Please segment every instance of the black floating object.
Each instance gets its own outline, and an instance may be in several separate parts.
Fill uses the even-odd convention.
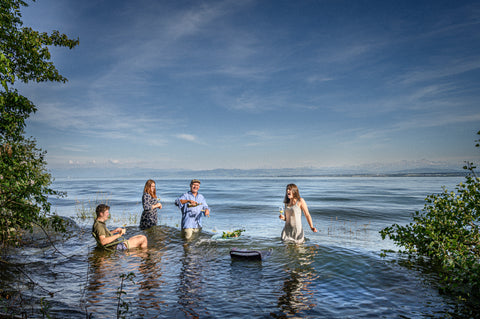
[[[232,259],[241,260],[245,260],[260,261],[265,258],[271,255],[272,249],[264,251],[256,250],[245,250],[236,248],[232,248],[230,251],[230,255]]]

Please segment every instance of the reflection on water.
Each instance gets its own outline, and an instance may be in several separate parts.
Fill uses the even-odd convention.
[[[180,271],[178,289],[179,294],[178,303],[179,307],[186,317],[191,318],[199,318],[208,316],[208,313],[199,313],[202,309],[200,305],[203,303],[204,296],[203,293],[205,289],[203,286],[203,279],[205,263],[205,252],[200,250],[191,243],[196,238],[192,238],[192,240],[185,241],[183,245],[183,255],[181,261],[182,266]]]
[[[146,251],[139,252],[139,256],[141,259],[138,271],[140,275],[137,279],[138,289],[138,298],[136,298],[136,304],[139,309],[147,309],[151,313],[157,313],[161,311],[164,301],[158,297],[166,283],[163,276],[162,259],[164,254],[167,235],[165,232],[160,229],[157,231],[153,231],[149,230],[148,234],[149,240],[152,240],[155,245],[151,245],[152,247]],[[143,314],[148,317],[148,312]]]
[[[318,247],[314,246],[307,247],[298,245],[290,245],[286,246],[287,259],[292,261],[290,266],[284,269],[286,274],[282,289],[283,295],[278,298],[278,308],[287,315],[295,315],[303,312],[307,312],[312,309],[315,309],[316,305],[314,296],[314,292],[311,287],[312,282],[318,278],[315,269],[311,265],[317,252]]]

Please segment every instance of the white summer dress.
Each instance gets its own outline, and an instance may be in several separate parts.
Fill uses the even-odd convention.
[[[304,233],[303,231],[301,213],[302,215],[301,209],[299,205],[299,200],[294,206],[286,206],[285,213],[285,225],[281,235],[282,240],[288,242],[293,242],[299,244],[303,243],[305,241],[304,237]]]

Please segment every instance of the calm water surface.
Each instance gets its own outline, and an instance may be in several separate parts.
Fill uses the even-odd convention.
[[[144,232],[138,228],[141,211],[141,198],[145,180],[56,180],[53,188],[68,192],[68,198],[52,200],[58,215],[74,218],[78,225],[72,238],[57,247],[61,254],[50,248],[28,248],[13,257],[18,261],[32,262],[30,270],[44,289],[54,294],[46,298],[51,316],[85,318],[86,312],[94,318],[115,318],[118,303],[117,292],[121,284],[121,274],[134,273],[133,281],[124,282],[122,299],[129,307],[126,317],[133,318],[374,318],[405,318],[448,317],[456,305],[436,289],[431,278],[417,270],[400,266],[392,257],[379,257],[383,249],[396,249],[392,242],[382,240],[378,232],[385,226],[409,223],[412,212],[422,209],[426,195],[441,192],[443,184],[450,190],[464,178],[460,177],[379,177],[333,178],[295,178],[203,179],[200,190],[211,208],[211,218],[204,218],[203,232],[196,238],[187,242],[180,238],[180,213],[173,203],[176,197],[188,190],[189,180],[157,179],[157,192],[163,202],[163,209],[159,211],[159,225]],[[109,229],[127,224],[127,237],[142,233],[149,238],[149,250],[124,253],[105,253],[94,249],[96,243],[89,233],[93,220],[84,221],[76,219],[80,205],[94,207],[97,201],[107,201],[111,208],[112,219],[106,223]],[[303,217],[307,242],[302,245],[286,245],[279,238],[284,223],[278,219],[278,208],[282,203],[286,185],[293,182],[297,184],[308,205],[318,233],[312,233]],[[261,262],[232,261],[228,253],[232,247],[263,250],[272,249],[272,255]],[[239,239],[213,240],[212,235],[239,228],[246,230]],[[42,291],[32,291],[32,298],[41,297]]]

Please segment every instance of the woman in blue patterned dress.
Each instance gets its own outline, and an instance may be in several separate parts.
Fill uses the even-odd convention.
[[[143,210],[140,222],[140,229],[144,230],[153,226],[157,225],[157,208],[160,209],[163,207],[157,198],[156,191],[156,186],[154,181],[150,179],[146,182],[143,193],[142,200]]]

